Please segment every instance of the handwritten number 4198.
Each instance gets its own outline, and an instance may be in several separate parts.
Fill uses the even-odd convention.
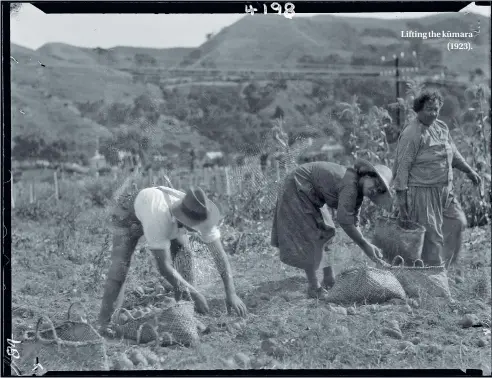
[[[295,10],[294,12],[295,7],[293,3],[287,2],[286,4],[285,2],[285,7],[283,13],[286,18],[292,19],[295,14]],[[276,12],[280,15],[282,14],[282,5],[276,2],[270,4],[271,9]],[[258,11],[259,10],[255,8],[251,5],[246,5],[245,8],[245,12],[254,15],[254,13]],[[268,13],[268,8],[266,4],[263,4],[264,11],[264,15]]]

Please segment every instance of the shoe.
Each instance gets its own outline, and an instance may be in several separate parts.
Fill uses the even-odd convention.
[[[308,287],[308,297],[311,298],[320,300],[324,300],[328,299],[328,291],[323,288],[324,287],[314,288],[310,287],[309,289]]]
[[[324,276],[322,284],[321,284],[323,288],[328,289],[330,289],[335,283],[335,281],[333,269],[332,267],[326,267],[324,268],[323,269],[323,274]]]

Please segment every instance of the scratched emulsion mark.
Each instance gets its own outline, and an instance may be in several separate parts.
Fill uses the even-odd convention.
[[[39,376],[45,375],[46,371],[39,361],[39,359],[40,358],[36,357],[35,365],[31,371],[32,375]]]
[[[473,25],[470,26],[470,30],[474,35],[474,37],[477,37],[480,33],[480,19],[478,19],[477,26]]]
[[[11,3],[10,6],[10,15],[15,17],[16,16],[17,16],[19,11],[23,4],[21,3]]]

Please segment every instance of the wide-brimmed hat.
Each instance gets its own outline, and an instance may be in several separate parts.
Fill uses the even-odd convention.
[[[393,194],[390,187],[392,180],[393,174],[391,169],[384,165],[378,164],[374,165],[366,160],[358,158],[354,165],[357,170],[363,167],[366,172],[370,172],[374,174],[378,177],[385,188],[386,192],[374,198],[371,198],[371,201],[380,206],[389,210],[391,208],[393,201]]]
[[[183,198],[179,201],[172,205],[172,213],[175,218],[186,226],[193,228],[198,225],[207,225],[214,226],[221,220],[221,214],[219,208],[209,199],[201,188],[193,188],[193,187],[188,190]]]

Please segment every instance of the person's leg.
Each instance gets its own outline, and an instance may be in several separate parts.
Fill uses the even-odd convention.
[[[325,246],[325,240],[327,239],[322,239],[318,244],[315,249],[317,253],[314,254],[314,260],[313,264],[309,267],[305,269],[306,276],[308,281],[308,296],[312,298],[325,299],[328,294],[327,289],[332,287],[334,283],[334,277],[332,265],[328,262],[330,265],[324,267],[323,272],[324,276],[321,285],[320,284],[317,277],[317,272],[320,266],[323,259],[324,252],[326,251]],[[332,240],[330,238],[328,241]]]
[[[442,214],[443,210],[443,188],[438,188],[410,187],[408,193],[408,207],[410,219],[411,220],[420,224],[426,228],[422,252],[422,260],[426,266],[436,266],[442,264],[441,258],[444,240],[442,232],[442,228],[443,218]]]
[[[134,250],[140,238],[127,235],[113,235],[113,247],[111,255],[111,265],[108,272],[105,285],[99,317],[99,324],[104,327],[107,326],[114,311],[122,306],[124,298],[124,285],[131,261]]]
[[[467,225],[467,219],[459,203],[455,197],[451,195],[449,206],[444,209],[443,216],[443,226],[442,228],[444,240],[443,258],[447,268],[457,263],[460,256],[462,246],[463,234]]]
[[[321,286],[318,280],[316,272],[318,270],[313,266],[309,266],[311,267],[305,268],[306,279],[307,277],[308,283],[308,292],[314,292],[320,289]]]
[[[333,251],[330,247],[334,237],[334,233],[333,236],[324,244],[322,249],[323,253],[324,262],[323,263],[323,276],[322,287],[326,289],[330,289],[335,283],[335,275],[334,266]]]
[[[99,323],[104,328],[107,326],[114,311],[122,306],[124,299],[126,277],[129,269],[133,253],[138,242],[143,233],[141,224],[135,216],[133,206],[133,204],[138,190],[131,189],[120,194],[117,199],[112,210],[111,219],[113,230],[113,234],[111,258],[111,265],[107,275],[99,317]]]
[[[330,248],[336,233],[336,229],[335,225],[333,221],[333,209],[329,209],[326,204],[320,210],[325,224],[326,230],[322,230],[323,239],[322,254],[323,258],[322,262],[323,270],[323,277],[322,286],[324,289],[328,289],[332,287],[335,282],[334,261],[333,256],[333,252]]]

